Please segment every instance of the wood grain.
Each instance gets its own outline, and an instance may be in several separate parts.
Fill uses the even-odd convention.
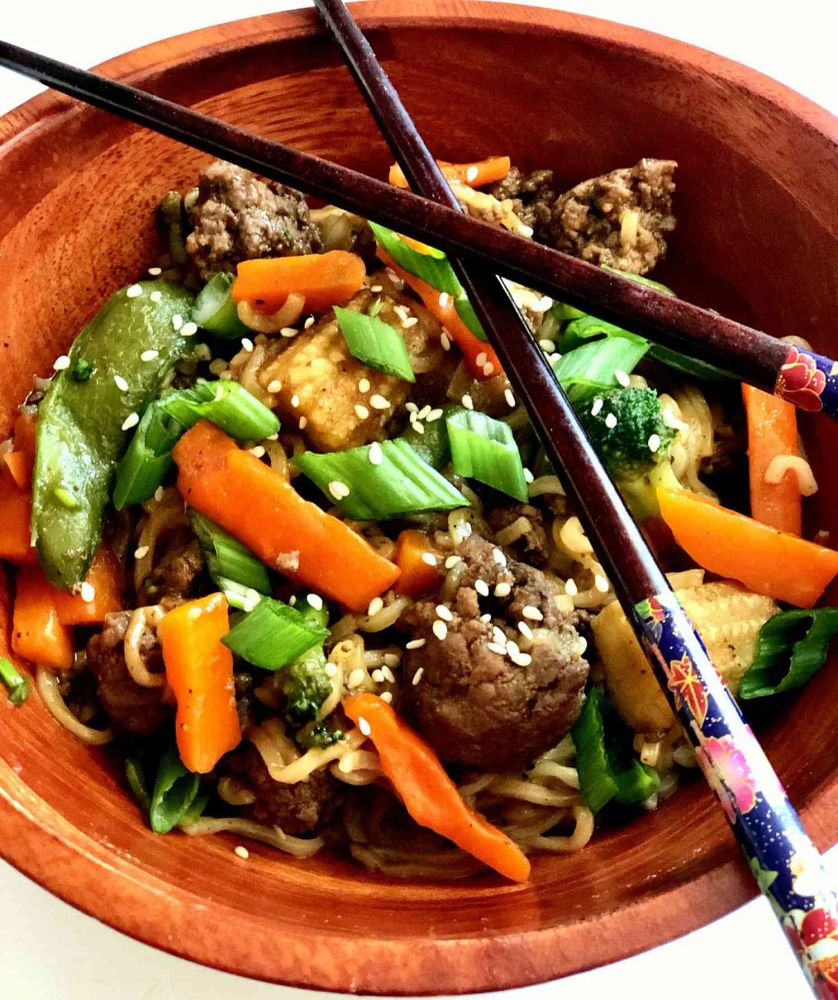
[[[531,885],[511,887],[490,876],[455,885],[394,882],[331,856],[298,863],[255,845],[246,863],[232,855],[233,840],[151,835],[119,781],[119,766],[106,750],[90,752],[57,727],[34,700],[19,712],[0,699],[0,849],[13,864],[74,905],[155,946],[223,969],[279,982],[364,993],[445,993],[504,988],[560,976],[650,947],[723,914],[754,893],[711,795],[698,784],[686,788],[656,813],[602,835],[580,855],[537,858]],[[681,44],[592,19],[503,4],[387,0],[353,7],[436,154],[454,160],[506,151],[525,166],[551,166],[564,184],[647,155],[678,159],[677,236],[662,276],[688,298],[774,332],[795,331],[829,354],[838,348],[831,331],[836,299],[835,119],[757,73]],[[13,407],[113,288],[138,276],[154,254],[153,206],[168,188],[193,182],[201,155],[48,93],[0,119],[0,434],[8,431]],[[382,174],[390,158],[336,53],[307,11],[251,19],[171,39],[112,60],[101,70],[314,152]],[[761,725],[766,749],[821,848],[835,841],[838,830],[838,672],[832,667]],[[821,488],[810,526],[838,532],[835,425],[811,421],[807,441]],[[0,633],[8,632],[8,592],[0,584]]]

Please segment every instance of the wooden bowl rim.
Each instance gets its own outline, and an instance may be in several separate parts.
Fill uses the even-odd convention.
[[[0,757],[0,856],[63,901],[146,944],[224,971],[294,986],[366,993],[427,994],[429,968],[444,967],[452,978],[444,992],[472,992],[529,985],[620,959],[677,937],[733,910],[757,893],[733,841],[719,853],[717,865],[689,883],[651,894],[635,904],[559,927],[492,937],[360,939],[278,923],[216,903],[210,915],[201,897],[148,875],[138,878],[130,857],[121,856],[75,827],[28,787]],[[838,120],[825,109],[761,73],[691,45],[596,18],[521,5],[470,0],[373,0],[353,5],[353,13],[367,29],[421,20],[462,27],[504,24],[520,29],[573,35],[644,52],[717,79],[775,107],[804,127],[838,142]],[[156,72],[217,53],[260,44],[270,37],[301,38],[321,31],[312,10],[299,10],[239,20],[162,40],[118,56],[96,67],[103,73],[124,80],[153,78]],[[49,119],[53,129],[86,110],[64,96],[46,91],[0,118],[0,157],[32,127]],[[800,810],[818,846],[824,849],[838,840],[838,774]],[[300,957],[305,955],[310,973],[300,975]],[[334,962],[335,954],[345,959],[342,969]]]

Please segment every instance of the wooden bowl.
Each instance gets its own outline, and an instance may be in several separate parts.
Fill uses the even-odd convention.
[[[713,799],[698,783],[637,822],[599,837],[579,855],[537,857],[531,883],[515,887],[490,876],[453,884],[396,882],[327,855],[301,863],[253,845],[249,862],[233,856],[234,839],[152,835],[122,785],[115,761],[77,743],[47,716],[35,697],[20,711],[0,698],[0,849],[8,860],[61,898],[149,944],[225,970],[289,984],[366,993],[449,993],[503,988],[543,981],[649,948],[730,911],[754,894],[754,886]],[[354,8],[436,154],[454,160],[504,151],[526,166],[551,166],[564,184],[652,155],[678,159],[677,232],[664,275],[684,296],[779,334],[799,334],[834,354],[836,190],[835,120],[804,99],[752,71],[691,47],[643,32],[573,15],[495,3],[384,0]],[[177,144],[47,93],[0,120],[0,432],[8,432],[14,406],[113,289],[136,278],[154,255],[153,208],[167,188],[189,186],[205,158]],[[161,42],[106,63],[102,71],[313,152],[382,174],[390,158],[335,51],[309,10],[240,21]],[[832,845],[838,830],[838,670],[826,669],[764,725],[764,745],[820,847]],[[807,427],[810,452],[820,486],[811,527],[838,531],[836,467],[825,458],[836,443],[836,425],[822,418]],[[8,590],[3,587],[0,623],[8,633]]]

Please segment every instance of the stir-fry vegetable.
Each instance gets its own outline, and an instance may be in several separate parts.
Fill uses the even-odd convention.
[[[90,625],[102,623],[107,615],[123,609],[123,569],[118,559],[106,545],[102,544],[97,551],[90,566],[83,586],[73,593],[55,588],[54,599],[60,623],[64,625]]]
[[[689,491],[658,488],[661,515],[678,543],[699,565],[721,576],[738,580],[752,591],[805,608],[812,607],[838,572],[838,552],[772,528],[735,511],[725,508]]]
[[[412,529],[406,529],[400,533],[397,540],[394,559],[400,570],[400,576],[395,588],[397,593],[415,597],[435,590],[439,585],[442,573],[441,562],[436,550],[425,533]]]
[[[419,456],[423,461],[437,470],[443,469],[450,462],[450,447],[445,418],[463,408],[452,406],[446,406],[439,408],[441,412],[439,418],[428,421],[421,421],[421,431],[413,422],[408,425],[401,437]]]
[[[142,758],[138,755],[127,756],[125,763],[125,776],[130,790],[136,801],[145,812],[149,814],[151,807],[151,798],[144,764]]]
[[[484,160],[467,163],[451,163],[444,161],[436,161],[445,177],[473,187],[480,187],[505,179],[511,168],[511,159],[507,156],[495,156]],[[408,184],[401,167],[397,164],[393,164],[390,169],[388,179],[390,184],[403,188],[407,188]]]
[[[223,755],[237,746],[241,737],[234,690],[232,653],[221,641],[228,631],[228,606],[223,594],[216,593],[180,605],[167,613],[158,626],[158,635],[162,649],[167,681],[177,700],[176,737],[180,758],[189,771],[208,774]]]
[[[125,447],[129,429],[160,390],[165,378],[189,342],[182,334],[190,313],[192,298],[184,289],[162,282],[144,282],[117,292],[77,337],[70,352],[70,368],[57,373],[39,409],[35,468],[33,483],[32,533],[44,571],[53,584],[68,589],[83,580],[101,538],[103,516],[117,464]],[[80,383],[69,374],[74,362],[83,357],[96,368],[90,378]]]
[[[240,262],[231,292],[233,303],[247,302],[268,313],[281,309],[291,293],[300,295],[305,299],[304,309],[308,312],[320,313],[336,305],[343,306],[363,287],[366,270],[363,260],[355,254],[340,250],[333,250],[326,253],[251,260]]]
[[[254,592],[258,595],[271,594],[269,575],[264,564],[236,539],[221,529],[209,519],[195,511],[190,511],[190,522],[202,548],[208,573],[216,585],[225,593],[229,603],[233,604],[229,590],[236,594]],[[251,594],[251,603],[255,603]]]
[[[790,471],[777,483],[766,482],[766,474],[775,457],[798,455],[798,439],[796,409],[792,404],[748,385],[743,385],[742,389],[748,425],[748,453],[751,515],[755,519],[778,530],[797,535],[801,534],[802,514],[801,493],[796,477]]]
[[[7,687],[9,701],[17,707],[23,704],[31,690],[28,680],[22,675],[18,671],[8,658],[0,656],[0,680]]]
[[[744,699],[754,699],[774,695],[800,687],[809,681],[825,663],[829,644],[838,632],[838,608],[819,608],[811,610],[792,610],[783,612],[768,620],[760,630],[756,655],[751,666],[741,681],[740,696]]]
[[[27,490],[22,490],[15,482],[7,468],[0,471],[0,557],[17,565],[25,565],[37,562],[37,553],[31,542],[31,533],[30,528],[32,504],[31,493]]]
[[[251,454],[238,449],[233,440],[209,422],[201,421],[183,436],[173,451],[179,469],[178,486],[187,503],[229,532],[270,566],[301,584],[337,600],[356,611],[365,610],[371,600],[392,585],[398,577],[398,567],[375,552],[366,541],[345,524],[302,498],[287,481]]]
[[[462,409],[446,416],[446,424],[451,452],[452,468],[457,475],[474,479],[522,502],[528,498],[528,491],[520,453],[509,424],[478,412]]]
[[[599,342],[587,343],[564,354],[553,365],[553,369],[570,401],[577,406],[585,404],[596,396],[618,385],[617,371],[629,375],[648,351],[648,344],[634,339],[616,337]]]
[[[412,818],[420,825],[426,827],[447,838],[504,876],[518,882],[526,882],[530,873],[530,863],[519,847],[503,833],[465,805],[454,784],[429,746],[400,719],[389,704],[372,694],[352,695],[343,702],[346,713],[372,741],[380,757],[382,769],[391,782]]]
[[[249,336],[252,332],[239,318],[236,304],[232,299],[231,292],[235,277],[230,272],[219,272],[211,278],[198,294],[195,300],[192,316],[193,321],[202,329],[220,338],[231,339]]]
[[[290,663],[311,647],[322,643],[328,634],[328,630],[311,622],[297,609],[272,598],[264,598],[249,612],[240,618],[223,639],[224,644],[236,654],[250,663],[267,670],[277,670]]]
[[[335,307],[334,312],[351,354],[367,366],[412,383],[416,380],[403,336],[392,326],[373,316],[347,309]]]
[[[153,791],[150,799],[149,814],[150,824],[155,833],[166,834],[179,824],[190,809],[199,793],[200,781],[198,774],[192,773],[185,768],[176,749],[172,747],[164,753],[159,765]]]
[[[118,466],[112,496],[113,505],[118,510],[122,510],[127,506],[141,503],[151,498],[159,487],[163,484],[173,467],[172,448],[185,430],[183,424],[169,415],[154,401],[146,409],[130,443]]]
[[[324,608],[316,608],[304,603],[299,613],[309,627],[322,633],[317,643],[297,657],[283,672],[283,692],[286,698],[285,715],[288,723],[296,728],[315,720],[323,704],[333,691],[333,684],[327,668],[327,662],[323,647],[323,640],[327,635],[328,614]],[[320,745],[330,745],[325,731],[319,738]],[[336,742],[337,737],[331,736],[331,743]]]
[[[74,654],[72,629],[61,624],[55,597],[55,589],[49,582],[40,566],[22,566],[18,571],[12,624],[11,647],[16,654],[34,663],[58,670],[68,669],[72,666]]]

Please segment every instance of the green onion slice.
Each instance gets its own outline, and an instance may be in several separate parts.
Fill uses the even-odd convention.
[[[351,354],[360,361],[371,368],[382,371],[389,375],[415,383],[415,377],[405,342],[401,333],[389,324],[373,316],[336,306],[334,312]]]
[[[239,319],[236,305],[231,298],[231,289],[235,279],[233,273],[221,272],[212,277],[196,296],[192,312],[192,319],[200,328],[220,338],[240,338],[251,334],[250,329]]]
[[[224,591],[232,583],[242,588],[245,594],[250,590],[262,594],[270,594],[271,590],[269,577],[266,566],[240,542],[224,531],[208,518],[193,509],[189,511],[190,522],[203,551],[208,572],[213,581]]]
[[[30,685],[27,679],[21,674],[7,657],[0,657],[0,679],[7,688],[9,701],[16,706],[20,706],[26,699],[30,692]]]
[[[614,387],[618,384],[616,374],[618,370],[630,374],[649,349],[649,343],[635,338],[614,337],[586,343],[564,354],[552,367],[570,401],[575,404],[584,402],[601,392]]]
[[[755,659],[741,680],[739,696],[746,700],[770,696],[797,688],[808,682],[825,663],[829,644],[838,632],[838,608],[816,608],[784,611],[769,619],[760,629]]]
[[[143,763],[139,756],[128,756],[125,762],[125,776],[131,792],[138,804],[147,814],[151,811],[151,798],[149,794],[147,780]]]
[[[158,404],[163,411],[180,422],[184,427],[189,428],[202,419],[207,419],[220,427],[227,433],[240,440],[261,440],[279,431],[280,423],[275,414],[238,383],[231,379],[200,383],[189,389],[179,390],[161,398]]]
[[[167,833],[181,822],[191,807],[199,791],[199,776],[186,770],[175,747],[171,747],[161,758],[151,798],[151,805],[149,815],[151,828],[157,833],[163,834]]]
[[[508,424],[480,412],[462,409],[447,416],[446,423],[451,453],[451,461],[454,472],[461,477],[474,479],[522,502],[527,500],[528,492],[521,456],[511,429]]]
[[[404,439],[395,439],[343,451],[324,454],[306,452],[293,459],[293,463],[326,495],[337,504],[347,517],[358,520],[381,520],[440,510],[448,510],[469,505],[468,500],[447,480],[419,456]]]
[[[150,498],[163,483],[173,466],[171,450],[186,428],[183,424],[161,409],[154,401],[146,409],[117,470],[112,497],[115,509],[121,510],[130,505],[140,503]]]
[[[328,629],[290,606],[272,598],[263,597],[253,610],[241,617],[222,640],[234,653],[254,665],[267,670],[277,670],[296,659],[312,647],[322,643],[328,634]]]

